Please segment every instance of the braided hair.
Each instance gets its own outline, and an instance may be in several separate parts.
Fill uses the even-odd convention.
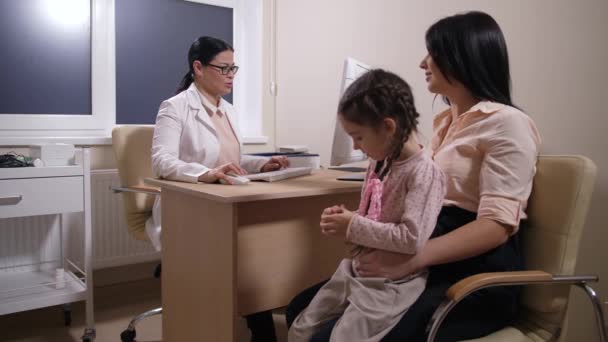
[[[345,91],[338,105],[338,113],[345,119],[356,124],[375,128],[380,126],[385,118],[392,118],[396,124],[396,130],[390,151],[385,161],[379,161],[376,165],[376,173],[382,171],[378,178],[383,179],[389,171],[394,160],[398,159],[404,146],[412,132],[416,130],[419,114],[416,110],[410,86],[402,78],[395,74],[381,69],[374,69],[367,72],[354,81]]]

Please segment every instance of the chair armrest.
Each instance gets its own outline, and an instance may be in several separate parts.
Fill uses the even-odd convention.
[[[603,311],[599,300],[593,289],[586,282],[596,282],[600,279],[596,275],[573,276],[563,276],[555,275],[539,270],[527,271],[503,272],[483,273],[471,276],[464,279],[451,286],[446,292],[446,298],[435,311],[427,328],[428,334],[427,341],[432,342],[435,338],[440,325],[453,307],[468,295],[483,288],[499,286],[508,286],[538,284],[565,284],[576,285],[584,290],[592,303],[596,316],[596,322],[600,331],[601,342],[608,342],[607,329],[605,326],[603,315]]]
[[[154,195],[158,195],[161,193],[160,188],[149,186],[129,186],[127,187],[111,187],[111,190],[116,193],[123,192],[144,193]]]
[[[539,282],[550,282],[552,279],[552,275],[546,272],[534,270],[534,271],[499,272],[483,273],[471,276],[464,279],[451,286],[446,293],[447,298],[458,302],[469,294],[476,291],[476,290],[494,285],[508,285],[525,284]]]

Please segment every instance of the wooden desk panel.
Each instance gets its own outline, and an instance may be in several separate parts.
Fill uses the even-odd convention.
[[[184,197],[182,193],[168,189],[162,189],[162,260],[163,268],[162,273],[163,341],[234,341],[236,337],[235,325],[236,319],[236,257],[235,211],[233,205],[190,196]]]
[[[238,204],[237,276],[238,280],[238,314],[244,315],[285,306],[300,291],[325,279],[332,275],[341,259],[345,256],[346,246],[343,240],[321,235],[319,224],[321,212],[326,207],[337,204],[344,204],[351,208],[356,208],[359,196],[352,194],[341,194],[273,200]]]

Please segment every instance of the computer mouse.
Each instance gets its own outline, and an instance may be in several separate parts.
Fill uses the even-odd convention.
[[[227,175],[227,179],[228,177],[234,185],[243,185],[248,183],[251,181],[247,178],[235,175]],[[226,180],[222,179],[220,179],[220,183],[223,184],[229,184]]]

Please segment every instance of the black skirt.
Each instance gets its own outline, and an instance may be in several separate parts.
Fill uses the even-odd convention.
[[[429,276],[426,289],[418,300],[408,311],[397,325],[383,340],[387,342],[408,341],[426,341],[427,333],[427,326],[433,313],[444,299],[447,289],[458,281],[475,274],[489,272],[519,271],[523,269],[523,259],[521,247],[521,234],[517,233],[509,238],[507,242],[494,249],[475,257],[456,262],[429,267]],[[464,299],[450,312],[441,326],[435,341],[459,341],[483,337],[508,325],[514,320],[518,313],[521,287],[517,286],[488,288],[477,291]],[[437,224],[431,238],[437,237],[448,233],[473,221],[477,218],[477,214],[457,207],[443,207],[439,215]],[[526,230],[527,222],[521,221],[519,231]]]

